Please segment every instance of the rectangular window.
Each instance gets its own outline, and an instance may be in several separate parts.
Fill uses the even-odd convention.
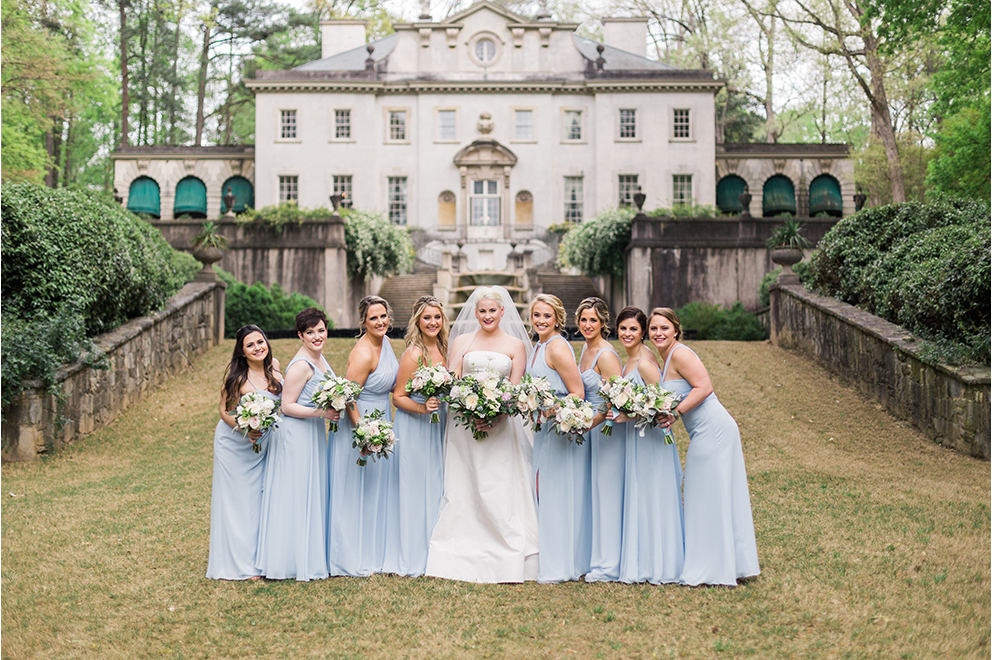
[[[279,201],[282,202],[298,201],[298,176],[294,175],[279,175]]]
[[[632,139],[637,137],[636,132],[636,110],[632,109],[621,109],[619,119],[620,123],[619,128],[619,137],[622,139]]]
[[[673,176],[673,192],[672,196],[673,202],[673,206],[687,206],[693,204],[692,183],[692,174],[677,174]]]
[[[281,114],[280,135],[281,139],[296,139],[297,135],[297,130],[296,109],[292,110],[281,110]]]
[[[335,118],[334,133],[335,139],[351,139],[351,122],[350,109],[335,109]]]
[[[352,175],[333,175],[332,194],[338,194],[342,195],[342,200],[340,204],[341,208],[352,208],[353,204],[352,195]]]
[[[470,224],[474,226],[500,226],[500,202],[498,181],[494,180],[473,180],[472,194],[470,198],[470,207],[471,211]]]
[[[577,141],[582,139],[582,113],[578,110],[566,110],[564,114],[565,118],[565,135],[564,139],[570,141]]]
[[[515,140],[522,141],[527,141],[532,140],[532,124],[533,114],[531,110],[515,110]]]
[[[690,126],[690,109],[675,109],[673,112],[673,138],[678,139],[688,139],[691,137]]]
[[[389,111],[389,141],[406,141],[407,137],[406,111]]]
[[[456,141],[456,110],[438,110],[438,140],[443,141]]]
[[[583,177],[579,176],[566,176],[564,179],[564,189],[565,207],[564,218],[565,222],[571,222],[578,223],[582,221],[583,217]]]
[[[618,205],[621,207],[631,206],[633,203],[633,195],[640,190],[638,182],[638,175],[619,175],[619,198]]]
[[[403,225],[407,225],[407,177],[388,177],[388,210],[389,220],[396,224]]]

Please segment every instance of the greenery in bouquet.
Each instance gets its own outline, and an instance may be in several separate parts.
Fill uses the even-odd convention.
[[[488,432],[479,430],[476,425],[477,421],[489,422],[503,415],[513,414],[517,412],[513,392],[513,387],[508,380],[493,370],[487,370],[477,375],[470,375],[454,381],[449,394],[449,403],[456,416],[457,425],[464,426],[472,431],[473,438],[480,442],[488,437]]]
[[[644,387],[631,382],[619,376],[613,376],[607,380],[603,380],[600,393],[604,400],[599,412],[607,413],[611,408],[621,412],[630,417],[636,417],[641,406],[644,395]],[[613,420],[607,419],[600,430],[603,434],[608,436],[612,435]]]
[[[635,428],[639,429],[642,438],[647,428],[658,426],[659,416],[669,416],[673,415],[672,411],[684,397],[671,391],[666,390],[659,385],[649,384],[644,386],[637,415],[638,419],[635,424]],[[674,444],[674,437],[670,428],[664,428],[664,438],[666,444]]]
[[[561,401],[551,422],[553,431],[563,436],[569,441],[581,446],[584,440],[584,434],[591,426],[595,413],[593,406],[589,402],[574,396],[568,396]]]
[[[336,376],[332,371],[328,370],[312,395],[311,400],[315,407],[322,410],[333,409],[341,412],[345,410],[347,406],[356,402],[363,389],[361,385],[345,378]],[[338,432],[338,422],[331,422],[331,432]]]
[[[541,415],[554,407],[557,402],[556,396],[547,378],[543,377],[534,378],[531,374],[525,374],[519,383],[513,387],[513,398],[516,408],[515,413],[523,417],[532,427],[535,432],[541,431]]]
[[[454,376],[442,365],[433,366],[423,364],[422,360],[418,357],[418,367],[407,382],[405,388],[407,392],[419,394],[428,399],[433,397],[442,398],[448,395],[454,382]],[[432,411],[430,423],[435,424],[441,422],[437,411]]]
[[[359,449],[360,456],[357,460],[358,466],[366,466],[370,456],[373,462],[381,458],[388,459],[391,454],[396,441],[396,437],[391,423],[383,419],[384,413],[378,408],[359,419],[352,432],[353,438],[353,447]]]
[[[236,409],[230,413],[236,419],[236,430],[240,431],[246,438],[251,431],[258,431],[264,435],[270,428],[275,428],[280,420],[278,414],[280,407],[280,402],[276,399],[265,395],[259,392],[249,392],[242,396]],[[261,446],[257,440],[253,440],[252,447],[255,453],[259,453]]]

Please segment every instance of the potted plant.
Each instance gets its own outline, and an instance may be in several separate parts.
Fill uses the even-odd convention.
[[[200,232],[193,236],[190,241],[193,256],[205,266],[198,279],[203,279],[203,275],[210,279],[215,279],[209,276],[214,275],[211,265],[222,259],[228,245],[227,239],[218,232],[218,228],[215,221],[209,220],[202,223]]]
[[[791,267],[802,260],[804,256],[803,250],[812,247],[810,243],[803,235],[804,228],[802,222],[795,218],[788,217],[784,220],[782,225],[777,228],[766,242],[767,247],[771,252],[771,260],[776,264],[782,266],[784,275],[792,273]]]

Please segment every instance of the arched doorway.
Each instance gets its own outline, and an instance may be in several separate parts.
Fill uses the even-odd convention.
[[[764,183],[762,204],[763,210],[763,217],[772,217],[780,215],[797,215],[797,210],[794,185],[788,177],[780,174],[771,177]]]
[[[843,204],[839,182],[832,176],[825,173],[812,180],[809,188],[810,198],[810,216],[814,216],[820,213],[825,213],[833,217],[843,217]]]
[[[174,217],[185,215],[192,218],[201,219],[207,217],[207,197],[205,184],[198,178],[194,176],[187,176],[177,184],[176,189],[174,208]]]
[[[224,214],[229,211],[224,202],[224,196],[228,194],[229,188],[235,196],[235,200],[233,206],[233,213],[242,213],[247,208],[254,207],[253,186],[249,180],[241,176],[235,176],[226,180],[221,189],[221,213]]]
[[[160,189],[156,181],[146,176],[141,176],[131,182],[129,189],[127,209],[136,214],[144,214],[160,219]]]
[[[717,206],[722,213],[737,215],[741,213],[744,209],[739,199],[744,190],[747,185],[745,180],[741,177],[737,175],[729,175],[724,177],[718,182],[716,196]]]

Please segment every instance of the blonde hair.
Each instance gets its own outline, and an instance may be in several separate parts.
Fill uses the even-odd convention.
[[[610,319],[610,313],[605,301],[597,297],[588,297],[581,301],[575,312],[575,322],[577,326],[582,312],[588,309],[592,309],[595,313],[602,325],[601,334],[603,338],[608,338],[611,330],[609,325]]]
[[[656,315],[662,316],[671,322],[676,332],[676,340],[682,340],[684,334],[679,317],[673,309],[665,307],[657,307],[651,310],[650,318]]]
[[[363,336],[367,330],[365,326],[368,316],[368,312],[371,307],[375,305],[383,305],[387,314],[390,327],[392,327],[393,317],[393,313],[390,305],[384,298],[374,295],[367,295],[359,303],[358,309],[359,315],[359,337]]]
[[[479,292],[475,303],[476,307],[484,300],[489,300],[497,303],[501,309],[503,307],[502,294],[494,287],[483,287]]]
[[[441,328],[437,336],[437,347],[443,357],[447,355],[448,347],[449,323],[442,304],[436,297],[429,295],[422,296],[415,302],[413,312],[409,321],[405,337],[406,348],[414,347],[419,348],[424,356],[430,356],[424,340],[423,334],[418,321],[427,307],[436,307],[441,313],[442,321]]]
[[[555,329],[560,330],[564,327],[566,319],[566,312],[564,306],[558,297],[550,294],[541,293],[536,295],[531,302],[529,307],[528,316],[532,319],[534,307],[539,303],[544,303],[551,307],[555,314],[556,322]]]

